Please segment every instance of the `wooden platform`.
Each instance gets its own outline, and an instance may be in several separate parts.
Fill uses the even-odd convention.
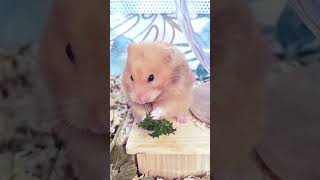
[[[190,114],[187,124],[179,124],[172,120],[174,126],[177,130],[174,135],[172,134],[168,136],[161,136],[158,138],[153,138],[148,135],[148,131],[138,128],[135,121],[133,126],[127,143],[126,148],[128,154],[135,154],[136,159],[138,166],[139,172],[143,174],[147,174],[151,176],[160,176],[168,178],[173,178],[191,175],[198,175],[205,174],[210,171],[210,131],[207,129],[202,129],[196,126],[192,120],[191,122],[192,115]]]

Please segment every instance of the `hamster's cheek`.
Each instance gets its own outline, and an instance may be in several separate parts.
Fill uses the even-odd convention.
[[[130,91],[129,96],[130,100],[136,103],[137,103],[137,98],[135,94],[131,92]]]
[[[126,82],[123,83],[123,87],[127,92],[130,88],[130,85]]]
[[[148,97],[148,101],[151,103],[152,102],[160,95],[161,91],[159,90],[151,90],[150,92],[149,90]]]

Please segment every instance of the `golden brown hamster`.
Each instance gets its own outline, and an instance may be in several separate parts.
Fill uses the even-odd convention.
[[[127,63],[125,67],[122,79],[123,83],[123,87],[128,97],[133,115],[139,120],[141,120],[145,117],[146,113],[144,106],[145,104],[150,103],[152,107],[151,115],[155,118],[175,118],[179,122],[186,122],[186,115],[192,102],[192,90],[194,79],[192,72],[185,58],[184,54],[171,44],[160,42],[143,42],[141,43],[128,45],[128,56]]]

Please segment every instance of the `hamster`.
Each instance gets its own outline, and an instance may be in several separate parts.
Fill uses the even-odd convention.
[[[107,179],[107,146],[106,135],[108,131],[107,126],[108,121],[107,116],[107,77],[107,60],[106,52],[108,48],[106,43],[107,39],[106,26],[107,20],[105,17],[105,2],[97,0],[90,1],[74,0],[53,0],[47,25],[42,35],[39,46],[39,65],[43,79],[47,85],[54,108],[52,110],[56,115],[51,120],[58,121],[54,131],[59,138],[63,140],[68,157],[71,161],[75,173],[80,180],[86,180],[90,179],[101,180]]]
[[[175,118],[180,123],[186,123],[186,115],[192,102],[192,91],[194,79],[192,72],[185,58],[184,54],[175,47],[170,44],[162,42],[143,42],[136,44],[130,43],[128,46],[128,51],[127,62],[122,77],[122,82],[124,90],[129,100],[129,104],[134,117],[139,121],[145,118],[146,115],[145,104],[151,104],[152,108],[151,115],[155,118]]]

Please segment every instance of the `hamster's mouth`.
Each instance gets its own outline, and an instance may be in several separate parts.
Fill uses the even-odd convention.
[[[149,102],[141,103],[140,101],[136,101],[134,102],[140,105],[144,105],[148,103]]]
[[[136,101],[134,102],[140,105],[146,105],[154,102],[158,100],[160,95],[159,95],[154,98],[151,99],[153,100],[149,100],[144,102],[138,101]]]
[[[160,91],[157,95],[156,93],[156,96],[149,98],[148,97],[145,101],[141,101],[137,98],[132,98],[132,100],[136,103],[140,105],[144,105],[152,103],[159,100],[160,98],[161,100],[161,96],[162,94]]]
[[[143,102],[136,101],[137,104],[142,105],[146,105],[154,102],[155,100],[151,101],[147,101],[142,103]]]

